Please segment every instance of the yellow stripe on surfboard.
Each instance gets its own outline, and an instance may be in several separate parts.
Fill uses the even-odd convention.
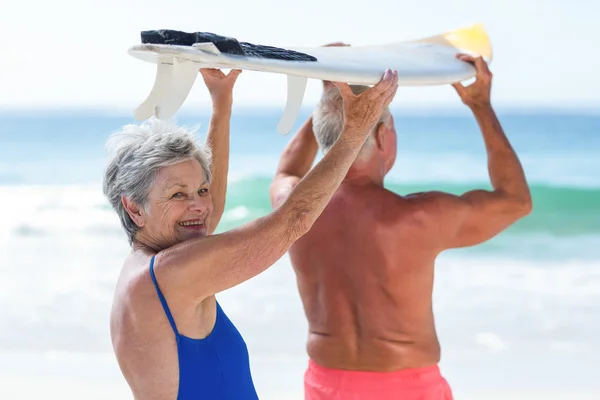
[[[490,40],[484,27],[482,24],[477,24],[471,26],[459,29],[439,35],[415,41],[419,43],[433,43],[452,47],[482,56],[489,63],[492,59],[492,48]]]

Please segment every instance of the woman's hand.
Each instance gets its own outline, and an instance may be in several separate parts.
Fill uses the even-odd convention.
[[[232,96],[233,88],[238,77],[242,71],[238,69],[232,69],[226,76],[220,69],[214,69],[202,68],[200,71],[211,96],[214,105],[226,103],[230,105],[232,102]]]

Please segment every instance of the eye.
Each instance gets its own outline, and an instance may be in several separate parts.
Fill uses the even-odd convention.
[[[174,198],[180,198],[184,197],[184,194],[182,192],[178,192],[176,193],[171,197]]]
[[[202,188],[204,189],[200,189],[198,193],[199,193],[199,195],[203,196],[208,194],[209,190],[206,188]]]

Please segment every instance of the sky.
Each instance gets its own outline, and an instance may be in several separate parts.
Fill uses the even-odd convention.
[[[298,1],[254,0],[201,1],[181,0],[107,0],[91,2],[78,0],[2,0],[0,15],[0,108],[71,108],[134,109],[148,94],[154,81],[155,65],[135,59],[127,54],[127,48],[140,42],[139,31],[153,29],[174,29],[186,31],[206,31],[234,37],[242,41],[278,46],[316,46],[335,41],[361,45],[416,39],[483,22],[492,43],[495,58],[490,67],[494,74],[493,103],[505,107],[550,107],[600,110],[600,49],[597,17],[600,13],[600,1],[594,0],[445,0],[402,1],[398,0],[306,0]],[[286,81],[283,75],[245,71],[235,87],[235,105],[285,107]],[[449,85],[431,87],[401,88],[394,102],[402,107],[423,108],[461,105],[457,95]],[[208,93],[199,78],[184,105],[184,109],[209,104]],[[319,81],[310,80],[304,105],[317,102],[320,91]]]

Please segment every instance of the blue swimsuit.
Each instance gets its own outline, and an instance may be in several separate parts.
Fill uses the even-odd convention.
[[[248,352],[246,344],[239,332],[221,308],[217,301],[216,306],[217,311],[215,325],[212,332],[205,339],[195,339],[184,336],[179,333],[166,301],[158,285],[154,272],[154,256],[150,263],[150,274],[159,298],[176,337],[179,365],[179,390],[177,400],[184,400],[192,399],[205,400],[259,400],[253,383],[250,369]]]

